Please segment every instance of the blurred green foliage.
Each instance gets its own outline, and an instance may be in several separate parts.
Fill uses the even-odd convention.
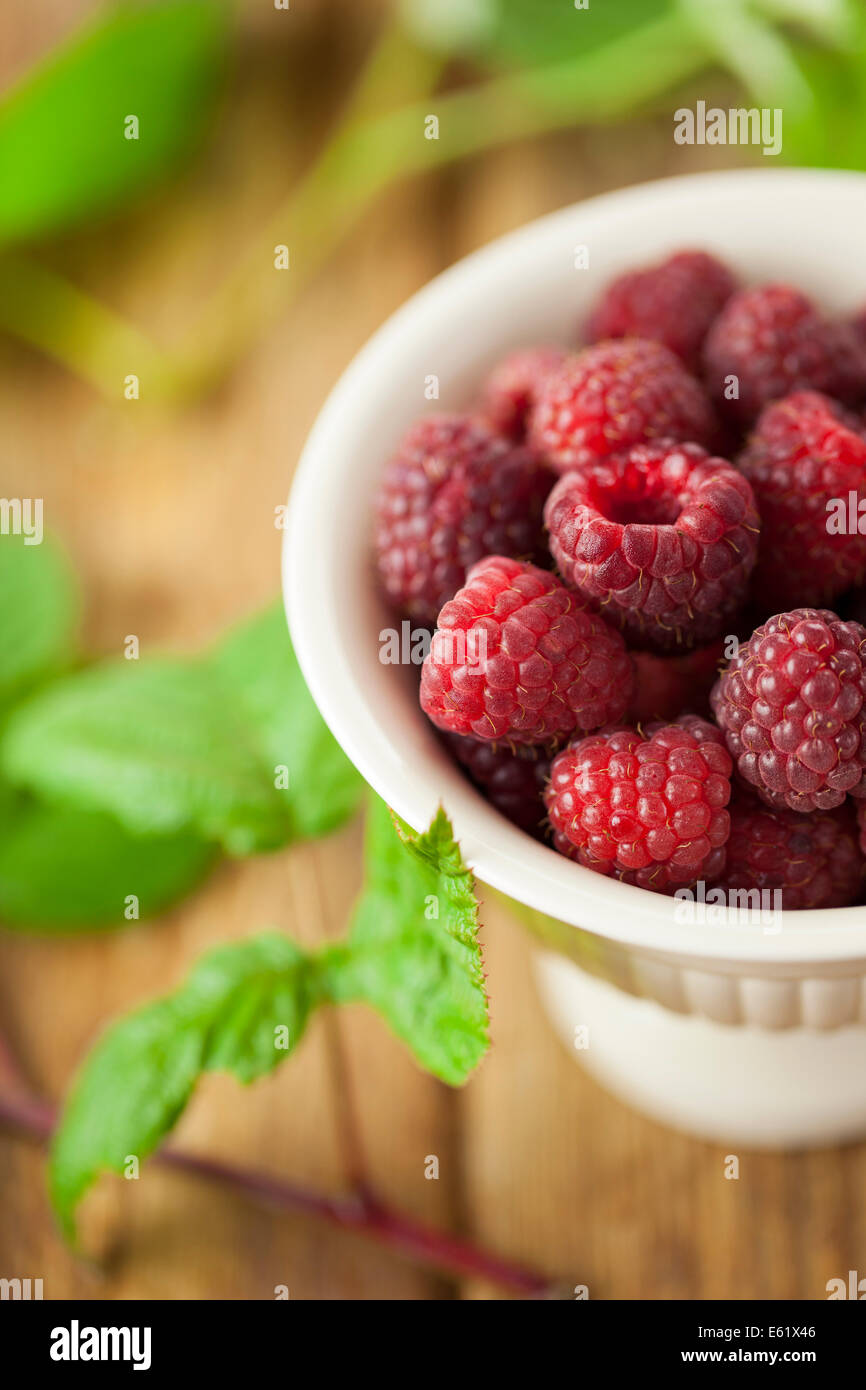
[[[53,933],[116,926],[155,915],[197,886],[216,859],[216,849],[193,835],[133,836],[109,815],[82,809],[47,806],[23,797],[10,807],[8,820],[0,835],[0,922],[13,928],[49,930]]]
[[[221,847],[234,854],[249,854],[320,836],[342,824],[358,807],[364,784],[322,721],[297,666],[280,603],[231,631],[209,654],[182,659],[153,657],[81,666],[76,640],[79,606],[77,583],[60,550],[49,538],[29,547],[17,535],[1,536],[0,549],[0,921],[8,927],[61,929],[116,926],[160,911],[195,886],[213,865]],[[138,898],[136,914],[125,914],[127,896]]]
[[[202,133],[223,64],[228,34],[229,7],[220,0],[158,0],[158,4],[126,0],[54,53],[7,94],[0,105],[0,242],[43,236],[102,213],[160,177],[193,147]],[[140,139],[126,138],[124,123],[129,115],[138,118]]]
[[[672,12],[672,0],[591,0],[587,9],[578,11],[570,0],[498,0],[490,6],[491,23],[480,37],[478,56],[486,61],[524,67],[534,63],[554,62],[570,55],[584,55]]]
[[[231,634],[209,656],[184,658],[151,657],[105,662],[52,683],[10,715],[0,746],[1,768],[10,781],[50,801],[112,814],[135,835],[193,832],[238,856],[278,848],[296,839],[325,834],[354,811],[360,796],[362,781],[323,724],[297,668],[281,604],[276,604]]]
[[[3,535],[0,550],[0,711],[48,676],[59,673],[72,661],[76,648],[79,602],[75,578],[61,550],[50,537],[44,537],[40,545],[27,545],[23,535]]]
[[[844,49],[840,51],[802,42],[795,46],[795,55],[812,97],[811,107],[801,113],[785,113],[784,154],[787,162],[819,167],[835,168],[866,169],[866,6],[858,3],[853,9]]]
[[[866,169],[866,17],[861,0],[592,0],[584,10],[569,0],[396,0],[329,138],[292,189],[282,189],[260,239],[214,288],[201,316],[169,351],[161,352],[133,325],[23,255],[0,263],[0,324],[118,399],[116,361],[125,355],[143,365],[151,398],[180,402],[213,385],[240,357],[387,184],[507,142],[553,130],[665,111],[726,76],[733,101],[784,108],[783,162]],[[97,21],[21,79],[0,104],[0,243],[48,237],[114,209],[176,167],[206,129],[230,49],[232,0],[114,0]],[[270,262],[275,233],[292,241],[295,270],[265,295],[256,279]],[[434,93],[442,131],[436,143],[419,138],[420,123]],[[459,81],[437,91],[439,76],[456,57]],[[140,139],[124,139],[124,121],[130,114],[139,118]]]

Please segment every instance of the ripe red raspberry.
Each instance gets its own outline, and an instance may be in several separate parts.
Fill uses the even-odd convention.
[[[632,724],[642,724],[654,721],[672,721],[685,710],[710,718],[709,696],[723,662],[724,641],[720,640],[680,656],[664,656],[642,651],[632,652],[636,676],[636,691],[627,716]]]
[[[856,400],[866,389],[866,355],[851,324],[825,320],[809,298],[786,284],[774,284],[733,294],[711,328],[704,346],[704,367],[708,389],[724,414],[743,425],[750,423],[763,406],[798,389],[813,388],[847,402]],[[727,399],[724,392],[731,376],[737,379],[738,399]]]
[[[850,528],[848,521],[849,493],[866,500],[866,440],[855,417],[827,397],[815,391],[796,392],[764,410],[738,465],[752,484],[761,518],[761,537],[754,589],[769,610],[781,610],[793,604],[817,604],[830,601],[866,576],[866,535],[846,533]],[[845,528],[842,532],[828,504],[837,498],[842,508]]]
[[[658,892],[672,892],[701,878],[710,880],[722,870],[729,827],[728,805],[732,764],[718,731],[703,720],[687,716],[674,723],[650,725],[644,737],[632,728],[606,729],[575,742],[554,757],[545,798],[556,847],[592,870]]]
[[[465,586],[442,610],[422,672],[420,700],[422,708],[439,728],[478,738],[520,744],[550,744],[578,730],[582,733],[622,716],[633,694],[634,672],[621,636],[590,612],[552,574],[501,556],[490,556],[471,569]]]
[[[589,341],[630,337],[646,338],[662,343],[694,370],[698,368],[701,346],[713,321],[737,287],[731,272],[718,260],[702,251],[682,251],[655,265],[621,275],[609,285],[589,318],[586,334]]]
[[[846,793],[866,797],[866,711],[863,706],[866,695],[866,629],[856,622],[844,622],[828,610],[801,608],[774,617],[757,629],[717,681],[710,701],[738,770],[766,804],[795,811],[828,810],[843,803]]]
[[[861,853],[866,857],[866,801],[862,800],[856,804],[856,820],[858,832],[858,842]]]
[[[726,866],[717,886],[728,889],[781,891],[781,907],[786,910],[847,906],[855,900],[861,888],[864,865],[857,843],[856,822],[850,803],[829,811],[814,811],[806,815],[792,811],[770,808],[743,791],[736,793],[730,805],[731,829],[726,851]]]
[[[494,807],[511,822],[536,838],[543,839],[542,824],[546,817],[543,794],[550,768],[550,759],[538,750],[526,748],[511,748],[453,734],[445,734],[445,739],[455,758]]]
[[[504,436],[517,440],[524,439],[528,412],[534,406],[540,389],[547,379],[562,367],[567,353],[559,347],[543,346],[519,350],[509,355],[497,364],[488,377],[483,389],[482,408],[484,416],[494,430]]]
[[[410,429],[386,469],[377,504],[375,543],[379,574],[385,594],[394,607],[422,625],[433,627],[441,606],[456,593],[472,564],[491,552],[530,558],[543,563],[547,557],[542,525],[543,504],[554,478],[527,450],[497,436],[486,425],[462,415],[424,417]]]
[[[594,604],[603,604],[604,617],[624,631],[630,644],[666,652],[706,643],[724,631],[728,619],[743,604],[757,553],[759,522],[750,485],[738,470],[722,459],[709,457],[699,445],[662,442],[642,445],[563,476],[552,490],[545,509],[551,551],[564,578]]]
[[[717,433],[713,412],[700,384],[690,375],[675,354],[661,344],[640,339],[628,339],[599,343],[571,358],[542,386],[535,408],[530,412],[527,436],[529,444],[559,472],[584,467],[646,440],[664,438],[710,444]]]

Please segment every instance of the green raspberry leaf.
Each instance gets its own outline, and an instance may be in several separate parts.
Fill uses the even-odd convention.
[[[320,997],[314,962],[285,936],[269,934],[221,947],[203,958],[179,990],[115,1023],[95,1045],[69,1095],[52,1148],[49,1177],[53,1205],[66,1235],[73,1239],[75,1208],[101,1171],[123,1172],[131,1155],[143,1161],[173,1127],[189,1101],[199,1076],[210,1071],[229,1071],[244,1083],[265,1075],[290,1054],[302,1036],[311,1010]]]
[[[0,535],[0,706],[16,699],[34,683],[63,669],[74,654],[79,605],[76,582],[63,554],[50,538],[45,537],[40,544],[27,544],[24,534]]]
[[[23,799],[19,793],[6,782],[0,779],[0,841],[14,830],[17,818],[20,814],[21,806]]]
[[[324,836],[348,819],[357,809],[365,783],[333,737],[309,694],[288,636],[282,603],[277,602],[257,617],[243,624],[221,642],[211,658],[211,667],[237,699],[254,734],[263,761],[274,778],[278,769],[286,768],[288,785],[281,793],[293,841]]]
[[[242,855],[281,847],[292,840],[332,829],[354,809],[361,789],[360,778],[326,730],[298,671],[282,611],[275,607],[238,630],[208,658],[187,660],[154,658],[109,663],[58,682],[13,712],[0,748],[0,761],[9,779],[49,801],[102,811],[117,818],[133,835],[164,835],[185,831],[222,844],[229,854]]]
[[[258,759],[251,734],[238,711],[215,690],[204,662],[146,658],[103,665],[60,681],[18,708],[10,718],[2,745],[2,761],[8,777],[46,799],[114,815],[133,834],[168,834],[188,829],[222,843],[229,853],[242,854],[281,845],[289,837],[281,797]]]
[[[225,49],[227,8],[221,0],[130,0],[114,7],[54,52],[7,94],[0,106],[0,186],[5,191],[0,208],[0,241],[33,237],[108,210],[155,181],[196,143],[202,133],[203,119],[213,99]],[[126,121],[131,116],[138,118],[138,138],[126,138]]]
[[[215,856],[213,847],[190,835],[134,837],[115,820],[103,813],[44,806],[22,800],[4,824],[3,797],[0,793],[0,922],[5,927],[58,931],[127,926],[130,921],[155,915],[192,890],[210,869]]]
[[[366,884],[356,908],[347,946],[332,948],[327,970],[329,990],[337,1000],[363,1000],[378,1011],[426,1069],[452,1085],[463,1084],[489,1047],[487,1001],[478,939],[478,907],[472,877],[463,861],[448,818],[441,807],[426,834],[417,835],[395,820],[381,800],[372,797],[368,820],[366,851]]]
[[[590,2],[585,9],[579,9],[572,3],[563,4],[561,0],[497,0],[494,25],[487,37],[485,56],[524,66],[531,62],[557,61],[566,57],[586,55],[672,11],[672,0],[618,0],[616,5],[594,4]]]
[[[489,0],[485,3],[442,6],[441,0],[401,0],[402,18],[418,41],[437,50],[472,53],[476,58],[494,65],[527,65],[586,55],[670,11],[675,0],[617,0],[615,5],[594,0],[580,9],[572,0]]]

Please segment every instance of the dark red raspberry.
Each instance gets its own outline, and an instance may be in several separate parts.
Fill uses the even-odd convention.
[[[716,728],[693,716],[672,723],[649,726],[644,737],[632,728],[604,730],[575,742],[554,757],[545,798],[556,847],[592,870],[658,892],[672,892],[701,878],[709,880],[721,872],[729,829],[728,804],[732,763]]]
[[[422,671],[420,705],[439,728],[481,739],[519,744],[551,744],[579,729],[581,733],[622,717],[633,694],[634,672],[621,636],[583,606],[551,573],[502,557],[492,555],[471,569],[465,587],[443,608]]]
[[[758,628],[719,678],[712,695],[712,706],[740,775],[768,805],[795,811],[828,810],[843,803],[846,793],[866,797],[866,711],[863,706],[866,695],[866,629],[856,622],[844,622],[828,610],[801,608],[774,617]]]
[[[559,472],[581,468],[647,440],[664,438],[710,444],[716,436],[716,426],[711,407],[699,383],[690,375],[675,354],[661,344],[638,338],[600,343],[567,360],[560,371],[547,380],[529,417],[528,443]]]
[[[862,800],[856,804],[856,818],[858,833],[858,842],[861,853],[866,857],[866,801]]]
[[[685,710],[710,718],[709,697],[722,665],[724,642],[720,639],[711,644],[680,656],[661,656],[653,653],[638,651],[632,653],[636,676],[635,695],[627,716],[630,722],[638,725],[657,720],[672,721]]]
[[[564,578],[594,604],[602,604],[605,617],[624,631],[630,644],[666,652],[706,643],[723,632],[729,619],[743,603],[757,555],[759,522],[751,487],[741,473],[723,459],[711,458],[699,445],[662,442],[642,445],[563,476],[551,492],[545,511],[552,553]]]
[[[830,601],[866,576],[866,535],[859,534],[855,520],[853,534],[847,534],[850,493],[866,500],[866,440],[856,419],[834,401],[816,391],[796,392],[764,410],[738,465],[752,484],[761,518],[761,537],[754,589],[768,610],[778,611],[794,604],[818,604]],[[844,531],[834,514],[841,506]]]
[[[651,339],[666,345],[692,369],[698,368],[701,347],[711,324],[736,288],[736,282],[727,267],[715,258],[702,251],[682,251],[655,265],[620,276],[609,285],[589,318],[586,333],[588,341],[630,337]]]
[[[566,352],[559,347],[543,346],[519,350],[509,355],[495,366],[484,385],[482,401],[483,414],[497,433],[519,441],[524,439],[528,412],[535,404],[540,388],[553,373],[561,368],[566,358]]]
[[[710,393],[723,412],[741,424],[749,425],[763,406],[801,388],[813,388],[847,402],[856,400],[866,390],[866,355],[851,324],[825,320],[810,299],[785,283],[741,291],[731,297],[711,328],[704,346],[705,376]],[[738,397],[729,400],[730,378],[736,378]]]
[[[440,608],[461,586],[470,567],[485,555],[493,552],[545,562],[547,556],[542,527],[543,504],[553,480],[549,471],[526,450],[494,434],[485,424],[461,415],[424,417],[409,430],[395,456],[388,463],[378,498],[375,531],[375,543],[379,574],[386,595],[394,607],[422,625],[433,627]]]
[[[444,734],[447,746],[475,784],[498,811],[519,828],[539,839],[543,838],[542,824],[546,817],[543,794],[550,770],[550,759],[537,750],[526,748],[512,748],[454,734]]]
[[[731,829],[726,851],[726,865],[718,885],[728,890],[781,890],[781,908],[789,910],[846,906],[855,900],[861,888],[864,864],[857,843],[856,822],[850,803],[829,811],[814,811],[806,815],[791,811],[770,808],[746,793],[736,792],[730,806]]]

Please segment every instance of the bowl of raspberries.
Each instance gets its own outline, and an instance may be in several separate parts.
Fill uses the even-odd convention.
[[[866,265],[860,266],[858,229],[866,212],[866,179],[856,174],[757,170],[668,180],[577,204],[493,243],[438,278],[389,320],[349,368],[314,425],[294,486],[284,555],[287,607],[300,662],[327,722],[376,791],[416,829],[443,803],[476,879],[503,895],[545,946],[537,961],[544,999],[561,1032],[593,1038],[580,1057],[612,1089],[668,1122],[714,1137],[761,1144],[823,1142],[866,1132],[866,571]]]

